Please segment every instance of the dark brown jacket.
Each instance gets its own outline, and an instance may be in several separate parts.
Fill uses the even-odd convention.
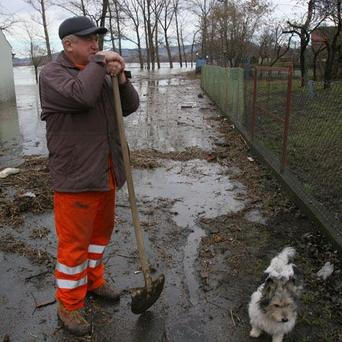
[[[109,157],[111,156],[117,188],[121,188],[125,181],[125,177],[119,137],[115,115],[112,89],[110,76],[106,75],[106,69],[103,56],[93,56],[82,72],[74,66],[62,51],[56,60],[46,65],[41,72],[39,86],[42,111],[41,119],[46,121],[47,143],[49,154],[49,167],[55,191],[64,192],[109,191],[108,181]],[[129,81],[120,86],[120,90],[123,112],[125,116],[137,110],[139,103],[138,94]]]

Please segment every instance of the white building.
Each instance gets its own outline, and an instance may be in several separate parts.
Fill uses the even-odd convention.
[[[0,103],[6,102],[10,102],[15,101],[15,95],[14,80],[12,58],[12,48],[5,36],[3,32],[0,29]]]

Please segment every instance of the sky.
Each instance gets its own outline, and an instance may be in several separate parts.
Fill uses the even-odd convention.
[[[62,46],[58,37],[58,26],[63,20],[70,16],[70,13],[54,6],[48,10],[49,34],[51,47],[54,52],[62,50]],[[27,34],[23,25],[19,25],[10,33],[4,32],[9,42],[12,46],[13,50],[17,57],[23,57],[28,55],[28,41]],[[30,21],[32,15],[36,14],[33,8],[22,0],[0,0],[0,9],[5,10],[10,13],[15,13],[15,15],[24,21]],[[298,0],[270,0],[275,5],[275,9],[273,16],[278,18],[283,17],[289,17],[293,18],[294,14],[303,11],[303,7],[298,5]],[[42,34],[38,25],[31,24],[29,29],[38,34]],[[128,48],[136,47],[131,43],[125,42],[123,47]]]

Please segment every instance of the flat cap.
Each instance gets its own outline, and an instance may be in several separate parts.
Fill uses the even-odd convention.
[[[59,29],[59,36],[62,40],[65,36],[73,34],[77,36],[84,36],[92,34],[105,34],[108,30],[104,27],[97,27],[88,17],[82,16],[75,16],[77,17],[72,17],[65,20],[60,24]]]

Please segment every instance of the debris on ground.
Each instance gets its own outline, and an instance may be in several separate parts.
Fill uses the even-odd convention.
[[[317,276],[325,280],[333,273],[334,269],[334,265],[329,262],[326,262],[324,266],[317,272]]]
[[[161,161],[162,160],[187,161],[195,159],[207,159],[207,156],[211,154],[197,147],[189,147],[182,151],[166,152],[162,152],[152,149],[150,150],[146,149],[131,151],[131,163],[133,167],[140,168],[156,168],[162,166]]]
[[[48,267],[54,267],[55,263],[55,258],[51,255],[45,250],[37,248],[32,247],[22,241],[18,241],[12,234],[7,234],[1,237],[0,244],[0,251],[8,253],[13,253],[19,255],[24,256],[29,259],[33,263],[39,265],[44,265]]]
[[[5,178],[10,175],[16,174],[20,172],[20,169],[16,168],[7,168],[1,171],[0,172],[0,178]]]
[[[43,157],[32,156],[30,157],[26,157],[24,163],[20,167],[20,174],[13,174],[13,176],[0,180],[1,187],[0,198],[0,222],[4,225],[17,226],[23,223],[22,214],[26,212],[41,213],[53,207],[53,194],[50,176],[49,175],[47,165],[47,159]]]
[[[22,194],[17,195],[19,196],[17,197],[23,197],[36,198],[36,195],[32,192],[26,192]]]

